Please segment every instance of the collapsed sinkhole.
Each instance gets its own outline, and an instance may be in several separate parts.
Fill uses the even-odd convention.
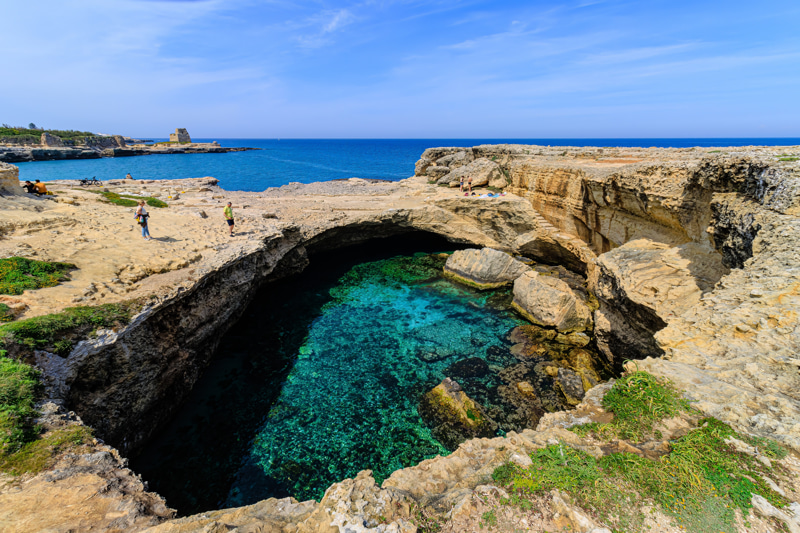
[[[463,248],[432,234],[416,232],[367,241],[337,250],[321,244],[310,248],[310,264],[302,273],[262,286],[240,320],[224,335],[208,368],[169,424],[153,437],[131,461],[131,466],[182,515],[251,503],[271,497],[319,498],[330,484],[370,468],[379,483],[396,469],[412,466],[427,458],[449,453],[458,438],[419,416],[422,396],[449,376],[498,423],[496,435],[534,425],[543,412],[567,408],[554,383],[557,367],[591,352],[591,345],[576,355],[574,347],[558,347],[533,332],[519,329],[527,323],[510,309],[511,289],[479,291],[445,280],[440,271],[446,257],[438,253]],[[516,384],[529,383],[539,396],[533,403]],[[597,371],[606,380],[611,372],[599,364]]]

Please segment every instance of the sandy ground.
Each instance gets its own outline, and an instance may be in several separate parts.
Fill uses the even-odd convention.
[[[148,207],[151,240],[145,240],[134,217],[135,208],[112,205],[100,195],[69,181],[48,182],[48,187],[55,195],[44,197],[22,195],[0,198],[0,257],[20,256],[38,260],[69,262],[77,266],[69,280],[55,287],[28,291],[19,296],[0,298],[20,311],[23,318],[54,312],[68,306],[110,303],[152,294],[194,278],[194,266],[213,262],[214,257],[252,243],[287,226],[310,226],[342,217],[417,206],[431,197],[456,197],[459,191],[428,185],[424,179],[412,179],[402,183],[328,182],[304,186],[294,184],[260,193],[226,191],[217,186],[214,177],[181,180],[115,181],[105,183],[101,188],[114,193],[156,197],[170,204],[167,208]],[[227,201],[232,202],[236,221],[234,238],[229,236],[223,210]]]

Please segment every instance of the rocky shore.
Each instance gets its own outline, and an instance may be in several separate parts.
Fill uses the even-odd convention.
[[[192,154],[199,153],[224,153],[254,150],[258,148],[234,147],[223,147],[216,143],[153,144],[155,145],[136,144],[128,145],[123,139],[115,137],[106,142],[83,146],[18,145],[0,144],[0,162],[13,163],[35,161],[69,160],[82,159],[95,159],[107,157],[124,157],[146,155]]]
[[[108,182],[108,192],[162,199],[170,207],[151,210],[152,242],[138,236],[131,209],[107,203],[102,196],[67,182],[48,182],[54,197],[20,196],[18,169],[0,162],[0,257],[19,256],[77,264],[70,282],[4,299],[23,319],[57,311],[73,304],[91,305],[140,299],[144,304],[129,325],[81,341],[65,356],[37,349],[33,360],[44,370],[49,400],[93,428],[105,443],[65,460],[92,463],[102,479],[132,476],[121,459],[91,459],[111,445],[126,456],[166,423],[201,374],[221,335],[243,312],[258,287],[302,270],[316,251],[401,233],[430,232],[458,242],[562,266],[586,276],[592,300],[561,300],[577,317],[538,315],[530,298],[514,297],[533,323],[561,325],[565,336],[592,329],[596,347],[610,365],[620,369],[626,361],[675,383],[703,415],[713,416],[745,434],[771,438],[793,450],[783,466],[800,480],[800,317],[800,255],[800,170],[797,147],[688,149],[588,148],[497,145],[425,150],[412,178],[394,183],[354,180],[286,186],[257,193],[227,192],[212,178],[166,181]],[[87,489],[119,503],[89,508],[79,471],[60,466],[32,477],[4,478],[0,494],[0,518],[10,531],[28,531],[33,519],[39,529],[191,531],[416,531],[420,509],[441,514],[449,531],[475,530],[488,501],[504,497],[486,483],[494,469],[508,460],[525,462],[526,454],[556,441],[591,452],[595,444],[564,428],[604,417],[599,401],[609,386],[591,387],[573,413],[545,414],[536,427],[502,437],[469,439],[451,454],[396,472],[378,488],[368,471],[330,487],[321,503],[270,499],[252,506],[174,519],[142,485],[114,493],[105,485]],[[541,503],[541,514],[515,516],[533,527],[603,532],[585,511],[556,494]],[[771,531],[776,520],[791,531],[800,530],[797,486],[778,480],[792,507],[774,512],[765,506],[750,521],[750,530]],[[487,283],[536,283],[543,276],[514,264],[498,262],[499,277]],[[467,257],[448,266],[450,275],[483,284],[480,259]],[[464,196],[457,189],[461,175],[472,177],[474,186],[505,192],[501,197]],[[227,201],[234,203],[238,236],[228,237],[221,211]],[[48,499],[87,513],[84,518],[33,504]],[[651,525],[661,531],[679,531],[658,516]]]

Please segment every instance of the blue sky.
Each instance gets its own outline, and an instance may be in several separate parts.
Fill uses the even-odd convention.
[[[41,0],[28,2],[5,2],[0,14],[4,47],[0,93],[0,122],[164,138],[174,127],[186,127],[194,137],[369,138],[782,137],[800,137],[800,1],[648,1],[580,0],[559,2],[458,0],[272,1]]]

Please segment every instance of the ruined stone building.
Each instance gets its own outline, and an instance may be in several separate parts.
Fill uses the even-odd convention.
[[[192,142],[190,137],[187,131],[187,129],[183,128],[176,128],[175,133],[170,134],[170,142],[188,143]]]

